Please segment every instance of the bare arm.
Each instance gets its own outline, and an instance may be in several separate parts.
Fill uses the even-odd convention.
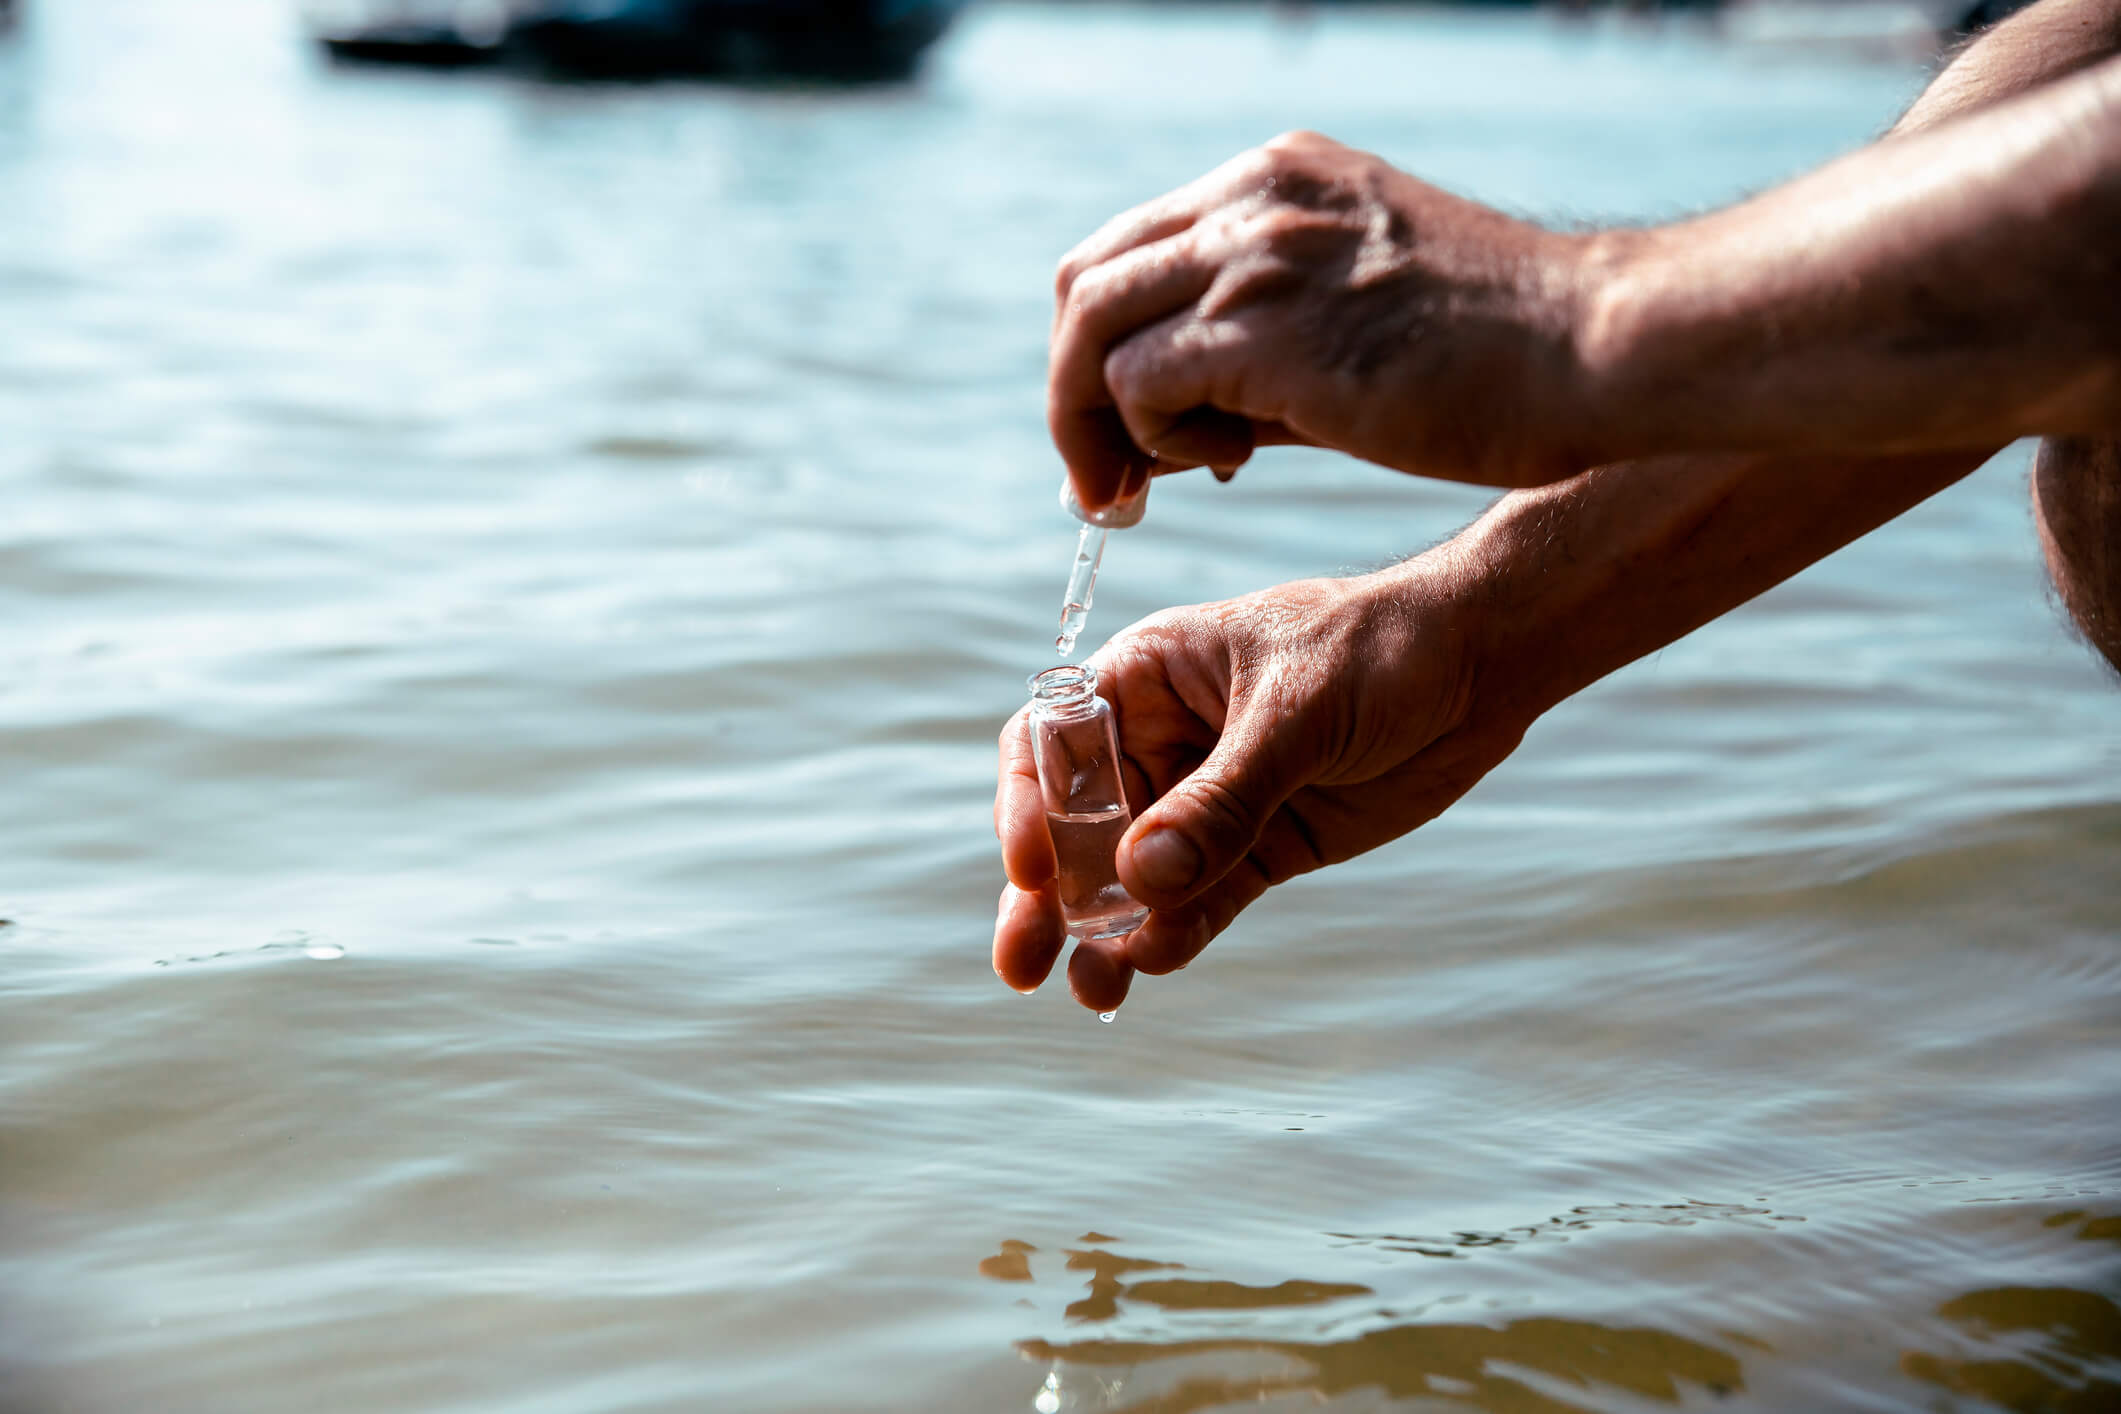
[[[1610,261],[1585,314],[1584,345],[1596,447],[1625,456],[1708,450],[1902,452],[2006,442],[2021,435],[2112,435],[2121,429],[2121,60],[2109,60],[1973,113],[1886,140],[1748,203],[1680,226],[1599,238],[1592,261]]]
[[[1683,636],[1875,528],[1975,469],[2011,439],[1991,434],[1962,449],[1897,457],[1681,456],[1602,468],[1562,483],[1506,496],[1457,541],[1506,641],[1491,643],[1485,658],[1515,667],[1493,669],[1493,690],[1534,716],[1600,677]],[[1907,138],[2121,55],[2121,0],[2044,0],[1976,39],[1938,76],[1892,130],[1892,138]],[[2095,539],[2080,516],[2065,528],[2081,540]],[[2079,457],[2120,465],[2110,446]],[[2121,657],[2121,631],[2115,631],[2098,645]],[[2121,501],[2121,483],[2100,482],[2108,501]]]
[[[1500,485],[1540,485],[1621,458],[1708,451],[1885,454],[2005,442],[2016,436],[2121,433],[2121,116],[2113,0],[2046,0],[1977,41],[1936,83],[1892,137],[1730,210],[1670,227],[1578,237],[1547,232],[1429,186],[1375,158],[1308,133],[1287,136],[1108,224],[1060,265],[1048,419],[1084,504],[1098,507],[1151,466],[1238,465],[1261,443],[1297,442],[1333,448],[1400,470]]]
[[[2011,439],[1992,434],[1960,449],[1890,457],[1740,455],[1675,457],[1603,467],[1561,483],[1507,495],[1449,547],[1460,556],[1453,574],[1477,595],[1493,628],[1484,645],[1485,701],[1504,717],[1526,722],[1599,678],[1680,638],[1879,526],[1974,470]],[[2014,16],[1969,45],[1936,79],[1895,126],[1892,138],[1910,138],[1947,121],[2102,63],[2121,51],[2121,0],[2049,0]],[[2106,477],[2076,477],[2109,504],[2121,502],[2120,457],[2111,445],[2076,446],[2076,461],[2101,461]],[[2097,540],[2084,514],[2055,530],[2051,513],[2041,520],[2046,539]],[[2103,622],[2094,642],[2121,665],[2121,630]],[[2042,469],[2071,460],[2050,448]]]
[[[1153,912],[1129,938],[1078,944],[1068,974],[1076,999],[1100,1013],[1121,1005],[1135,971],[1163,975],[1189,963],[1274,885],[1389,843],[1440,814],[1511,753],[1538,716],[1598,678],[1681,637],[1957,480],[1984,459],[1977,451],[1859,462],[1844,458],[1674,458],[1602,469],[1553,486],[1512,493],[1463,534],[1418,558],[1374,575],[1281,585],[1227,602],[1167,610],[1117,635],[1093,660],[1117,710],[1135,820],[1117,855],[1121,879]],[[1043,981],[1064,946],[1052,853],[1021,714],[1003,730],[995,816],[1009,882],[998,907],[993,965],[1006,984],[1028,991]]]
[[[1163,974],[1190,961],[1252,901],[1286,879],[1379,846],[1436,816],[1508,755],[1538,716],[1588,684],[1750,599],[1965,475],[1996,449],[1988,445],[1895,457],[1683,456],[1611,466],[1503,498],[1468,531],[1426,555],[1372,577],[1278,587],[1238,601],[1166,612],[1114,640],[1107,666],[1126,696],[1122,749],[1139,763],[1137,821],[1121,849],[1121,876],[1156,911],[1129,940],[1079,947],[1069,973],[1078,1000],[1099,1012],[1119,1005],[1136,970]],[[1990,102],[2112,52],[2121,0],[2047,0],[1973,45],[1902,121],[1904,131],[1941,119],[1959,103]],[[1063,947],[1049,845],[1017,722],[1004,732],[995,817],[1010,880],[997,915],[994,966],[1008,984],[1027,990],[1042,981]],[[1175,871],[1147,845],[1165,831],[1185,839],[1194,860]]]

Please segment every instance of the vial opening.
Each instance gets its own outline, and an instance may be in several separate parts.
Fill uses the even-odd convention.
[[[1033,702],[1049,708],[1084,702],[1095,695],[1097,684],[1096,672],[1086,665],[1065,664],[1044,670],[1031,676],[1027,684]]]

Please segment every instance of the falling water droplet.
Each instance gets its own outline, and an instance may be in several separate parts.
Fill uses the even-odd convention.
[[[317,960],[335,960],[345,956],[345,949],[339,945],[329,944],[313,944],[303,949],[305,957]]]
[[[1055,642],[1057,656],[1066,657],[1074,647],[1087,622],[1087,606],[1071,602],[1064,607],[1059,623],[1059,630]]]
[[[1061,1405],[1059,1376],[1057,1371],[1048,1374],[1039,1392],[1033,1400],[1033,1408],[1040,1414],[1056,1414]]]
[[[1112,1023],[1116,1016],[1116,1010],[1098,1013],[1098,1019],[1102,1022],[1108,1024]]]

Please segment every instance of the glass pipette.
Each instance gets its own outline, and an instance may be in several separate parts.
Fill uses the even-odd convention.
[[[1109,530],[1127,528],[1139,523],[1145,512],[1148,487],[1145,482],[1132,495],[1095,512],[1086,512],[1074,492],[1072,483],[1064,477],[1060,497],[1063,508],[1082,523],[1066,589],[1055,646],[1058,655],[1064,658],[1071,653],[1086,622]]]
[[[1086,623],[1093,596],[1096,578],[1109,532],[1105,528],[1085,521],[1080,530],[1062,607],[1056,644],[1057,655],[1064,658],[1071,653]]]

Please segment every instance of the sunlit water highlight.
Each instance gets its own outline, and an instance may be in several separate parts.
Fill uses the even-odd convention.
[[[2045,604],[2015,453],[1863,545],[1555,713],[1463,806],[1395,849],[1282,891],[1180,976],[1137,982],[1122,1026],[996,985],[985,958],[999,871],[988,823],[995,732],[1046,655],[1058,552],[1041,388],[1053,259],[1106,217],[1288,127],[1319,127],[1508,207],[1564,219],[1671,215],[1759,186],[1876,132],[1919,75],[1723,49],[1689,33],[1418,12],[998,7],[974,12],[919,86],[857,93],[660,86],[598,90],[317,68],[275,4],[35,3],[0,55],[0,768],[0,1406],[7,1414],[333,1411],[1060,1410],[2108,1408],[2121,1384],[2121,699]],[[1407,553],[1471,517],[1482,496],[1280,452],[1232,483],[1174,477],[1101,586],[1100,623]]]

